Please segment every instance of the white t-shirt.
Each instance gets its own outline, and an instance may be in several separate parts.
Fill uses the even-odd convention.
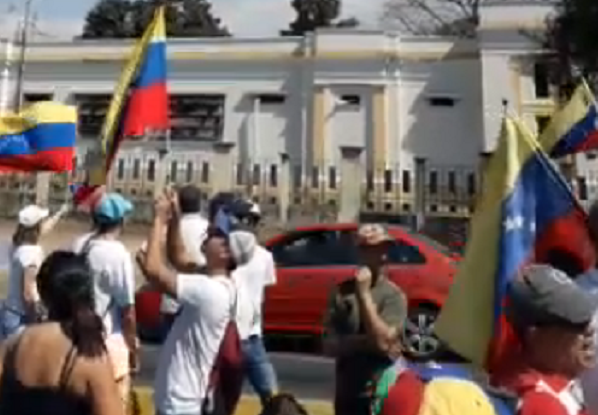
[[[23,293],[23,282],[25,268],[34,267],[40,268],[44,258],[44,253],[42,247],[38,245],[21,245],[15,249],[11,249],[11,253],[9,275],[7,296],[5,306],[11,310],[19,314],[24,314]]]
[[[244,340],[254,335],[261,336],[263,331],[262,326],[262,312],[264,297],[264,291],[265,287],[276,284],[276,271],[274,261],[271,252],[260,246],[258,246],[252,259],[246,264],[236,269],[232,274],[236,284],[239,289],[237,313],[236,321],[241,339]]]
[[[230,320],[236,293],[235,284],[226,276],[215,276],[179,274],[177,278],[177,299],[182,305],[181,313],[177,318],[162,347],[155,376],[154,391],[154,403],[158,412],[165,415],[171,415],[200,413],[203,400],[206,396],[209,377],[224,335],[227,324]]]
[[[584,395],[584,400],[591,415],[598,415],[598,358],[597,360],[597,365],[592,369],[588,370],[582,375],[580,379]],[[596,297],[597,305],[598,303],[598,270],[594,269],[582,275],[576,279],[577,285]],[[596,344],[598,344],[598,311],[594,317],[593,323],[596,329],[595,340]]]
[[[108,336],[122,334],[121,318],[120,309],[134,305],[135,289],[135,278],[133,258],[121,241],[98,238],[91,240],[88,250],[88,259],[94,274],[94,281],[96,312],[102,319]],[[94,234],[90,233],[79,238],[74,244],[73,251],[79,253],[83,250],[87,242]]]

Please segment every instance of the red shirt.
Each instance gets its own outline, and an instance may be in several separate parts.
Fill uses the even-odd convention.
[[[575,385],[573,380],[560,375],[552,374],[544,374],[525,366],[521,366],[517,369],[513,369],[510,376],[504,376],[500,382],[500,386],[504,387],[516,393],[520,398],[518,415],[589,415],[589,412],[582,406],[581,394],[578,395],[575,390]]]

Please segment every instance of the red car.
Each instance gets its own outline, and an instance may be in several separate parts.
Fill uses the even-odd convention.
[[[264,329],[267,334],[282,334],[321,335],[323,316],[330,290],[344,280],[352,277],[358,264],[357,253],[354,244],[354,234],[357,224],[323,224],[295,229],[270,239],[265,245],[272,253],[276,262],[278,283],[266,291],[264,318]],[[390,248],[388,255],[390,279],[403,289],[409,301],[409,318],[404,331],[404,342],[410,355],[415,358],[428,359],[436,357],[441,348],[432,331],[435,318],[447,295],[455,273],[458,258],[447,248],[431,239],[398,226],[389,226],[389,231],[396,241]],[[150,288],[144,287],[137,294],[137,319],[144,337],[160,337],[156,333],[162,319],[159,312],[160,296]]]

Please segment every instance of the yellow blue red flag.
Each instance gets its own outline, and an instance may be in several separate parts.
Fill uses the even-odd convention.
[[[21,113],[8,115],[0,118],[0,172],[27,172],[50,171],[56,172],[71,171],[73,167],[73,159],[77,133],[77,112],[75,107],[53,102],[38,102],[24,109]]]
[[[526,263],[546,261],[554,250],[564,251],[576,258],[583,269],[587,269],[594,264],[594,253],[585,227],[586,214],[577,202],[570,189],[541,148],[537,141],[520,122],[505,118],[497,150],[488,164],[486,185],[471,223],[471,231],[464,258],[436,324],[436,333],[454,351],[482,367],[487,367],[495,338],[500,338],[504,328],[503,310],[507,285]]]
[[[556,111],[547,127],[539,137],[539,141],[545,152],[556,158],[577,153],[598,149],[598,109],[593,95],[585,80],[576,89],[570,100],[563,107]]]
[[[166,83],[167,71],[165,13],[165,6],[161,6],[156,9],[154,17],[136,46],[123,71],[107,113],[101,136],[101,145],[97,165],[92,166],[89,175],[89,185],[106,185],[107,175],[120,144],[125,138],[134,137],[143,137],[147,131],[165,131],[169,129],[169,108],[167,87]]]

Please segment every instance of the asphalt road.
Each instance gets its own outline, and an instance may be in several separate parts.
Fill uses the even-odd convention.
[[[332,400],[334,388],[334,366],[332,360],[321,357],[291,353],[277,353],[269,353],[278,377],[280,390],[291,393],[301,399],[328,400]],[[156,368],[159,351],[159,346],[144,345],[142,351],[141,364],[142,368],[137,380],[138,385],[152,386],[154,373]],[[251,387],[246,383],[245,392],[249,394],[253,394]]]

